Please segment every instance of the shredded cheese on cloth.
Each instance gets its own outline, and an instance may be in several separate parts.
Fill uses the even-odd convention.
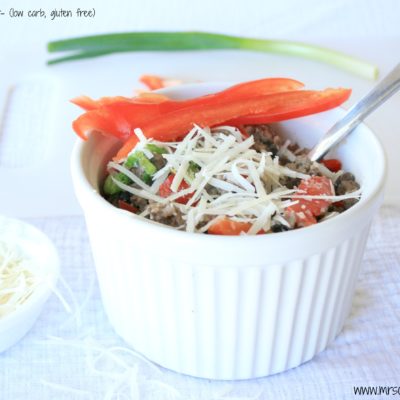
[[[47,346],[53,346],[55,351],[65,347],[79,359],[84,359],[85,365],[85,375],[75,387],[71,385],[70,380],[59,382],[50,381],[51,377],[42,378],[40,382],[43,386],[54,391],[54,398],[59,398],[95,400],[139,400],[143,399],[188,400],[208,400],[212,399],[235,400],[256,400],[262,398],[264,388],[256,382],[246,386],[247,397],[240,397],[240,388],[227,381],[219,381],[210,386],[207,380],[197,379],[174,374],[151,362],[140,354],[127,347],[122,347],[114,341],[101,339],[92,333],[83,331],[83,335],[76,337],[66,337],[48,336],[46,340],[41,340],[37,343]],[[96,386],[95,390],[88,390],[87,384],[90,380]]]
[[[340,196],[304,196],[296,189],[288,189],[279,183],[282,177],[306,179],[311,176],[279,165],[279,154],[288,154],[288,141],[276,156],[267,152],[259,152],[252,148],[255,142],[253,136],[246,137],[235,127],[225,126],[209,129],[195,125],[181,142],[160,142],[146,138],[140,128],[134,131],[140,141],[130,154],[138,150],[144,151],[149,143],[163,147],[167,151],[163,156],[167,164],[152,176],[153,182],[150,186],[138,181],[129,170],[111,161],[108,166],[110,170],[114,169],[127,175],[138,186],[127,185],[113,178],[114,183],[122,189],[152,202],[167,204],[173,202],[183,215],[186,222],[183,228],[189,232],[205,232],[216,218],[228,217],[232,220],[251,223],[251,227],[247,234],[255,234],[262,230],[268,233],[273,223],[288,225],[284,217],[285,209],[302,197],[309,200],[322,198],[332,201],[337,201],[361,196],[359,191]],[[175,174],[170,187],[172,192],[167,198],[158,195],[159,189],[170,173]],[[335,175],[319,164],[317,168],[326,176],[332,179]],[[187,194],[191,196],[186,204],[179,204],[174,201]],[[196,170],[190,173],[190,168],[194,165]],[[146,209],[141,215],[148,215]],[[180,189],[182,182],[187,183]]]

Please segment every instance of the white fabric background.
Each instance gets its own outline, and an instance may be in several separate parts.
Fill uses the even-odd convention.
[[[0,109],[9,87],[29,73],[48,71],[42,66],[47,58],[44,43],[51,39],[101,32],[139,30],[205,30],[258,37],[302,40],[334,48],[363,58],[377,64],[383,74],[399,61],[400,47],[400,3],[396,0],[338,0],[334,2],[318,0],[247,1],[215,0],[191,1],[178,0],[116,1],[73,0],[67,1],[39,0],[1,0],[0,10],[37,8],[96,8],[97,16],[92,20],[12,20],[0,15]],[[158,370],[136,357],[126,358],[133,383],[131,395],[120,398],[161,399],[322,399],[353,399],[353,385],[400,385],[400,208],[386,206],[375,221],[368,244],[351,314],[343,331],[327,350],[308,363],[298,368],[272,377],[245,382],[228,383],[194,379],[163,370]],[[58,300],[53,296],[34,328],[21,342],[0,356],[0,400],[78,399],[106,399],[108,386],[116,382],[90,370],[90,356],[110,347],[124,345],[115,335],[104,314],[100,299],[84,223],[81,217],[63,217],[61,208],[57,217],[28,219],[45,232],[56,242],[62,259],[62,274],[73,292],[73,297],[63,288],[63,293],[75,311],[81,307],[80,320],[67,314]],[[382,139],[389,155],[390,173],[387,192],[390,199],[398,202],[400,197],[400,183],[397,172],[400,168],[398,111],[400,104],[400,96],[396,95],[385,107],[378,111],[368,121]],[[333,80],[354,87],[357,99],[374,84],[344,74],[336,75]],[[222,66],[215,72],[206,69],[207,62],[186,73],[193,79],[219,79],[224,76]],[[0,171],[2,190],[9,188],[7,201],[11,204],[14,189],[23,187],[20,179],[7,180],[11,171]],[[163,71],[142,69],[153,58],[139,55],[129,61],[138,60],[136,74]],[[235,65],[226,65],[228,79],[244,79],[246,71],[235,71]],[[184,73],[186,65],[168,66],[168,74]],[[117,370],[117,366],[103,358],[98,367]],[[107,62],[99,60],[99,64],[81,64],[86,73]],[[66,75],[73,79],[77,67],[65,67]],[[28,213],[17,207],[9,213],[16,216]],[[315,78],[319,82],[334,71],[325,69],[324,76]],[[50,193],[43,192],[41,199],[46,202]],[[29,214],[46,216],[32,209]],[[61,343],[50,335],[64,338]],[[184,63],[185,57],[174,58]],[[120,387],[121,391],[127,393],[128,388]]]

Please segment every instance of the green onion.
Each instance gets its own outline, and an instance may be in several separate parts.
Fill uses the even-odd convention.
[[[154,174],[151,174],[151,175],[145,172],[144,171],[141,177],[142,181],[145,183],[149,185],[151,184],[153,180],[152,179],[152,175]]]
[[[54,60],[51,60],[46,63],[49,65],[56,64],[64,62],[80,60],[81,59],[93,58],[97,57],[114,53],[114,51],[85,51],[81,52],[78,52],[71,55],[60,57]]]
[[[140,177],[145,183],[150,184],[152,181],[152,177],[157,171],[157,169],[153,163],[148,160],[144,153],[140,151],[136,151],[125,160],[124,167],[129,169],[135,167],[140,167],[143,171]],[[133,181],[122,172],[117,173],[109,174],[104,182],[103,189],[104,194],[109,195],[115,195],[123,190],[114,182],[112,178],[113,178],[125,184],[129,184]]]
[[[131,183],[131,181],[127,176],[122,173],[117,173],[113,174],[109,174],[105,180],[103,187],[104,194],[109,195],[113,195],[118,193],[122,191],[122,189],[111,179],[113,178],[123,183],[127,184]]]
[[[189,161],[189,165],[187,170],[187,174],[190,178],[192,181],[195,177],[197,172],[199,172],[201,168],[198,164],[193,161]]]
[[[203,32],[133,32],[131,33],[116,33],[81,37],[50,42],[48,46],[48,52],[72,52],[68,55],[50,60],[47,64],[53,64],[62,62],[94,57],[120,52],[141,51],[162,51],[230,49],[249,50],[274,53],[307,58],[327,63],[369,79],[376,79],[378,74],[378,68],[371,64],[340,52],[321,47],[298,42],[279,40],[267,40],[241,37]]]
[[[167,152],[168,151],[164,148],[159,146],[150,143],[146,145],[146,148],[154,154],[166,154]]]
[[[125,162],[124,165],[126,168],[139,167],[143,169],[144,173],[145,173],[150,176],[154,175],[157,171],[157,169],[155,165],[150,161],[148,159],[143,152],[139,151],[135,151],[132,155],[131,154]]]

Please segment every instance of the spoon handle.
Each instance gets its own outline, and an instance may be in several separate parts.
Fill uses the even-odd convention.
[[[313,161],[319,161],[336,145],[348,135],[362,121],[379,106],[400,89],[400,64],[398,64],[378,85],[350,109],[344,117],[332,126],[315,147],[309,152],[309,158]]]

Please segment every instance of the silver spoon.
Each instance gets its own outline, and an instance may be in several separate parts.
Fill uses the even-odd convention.
[[[308,156],[313,161],[319,161],[334,147],[348,135],[372,112],[400,89],[400,64],[398,64],[378,85],[356,104],[348,110],[345,116],[333,125],[314,148],[310,152]]]

